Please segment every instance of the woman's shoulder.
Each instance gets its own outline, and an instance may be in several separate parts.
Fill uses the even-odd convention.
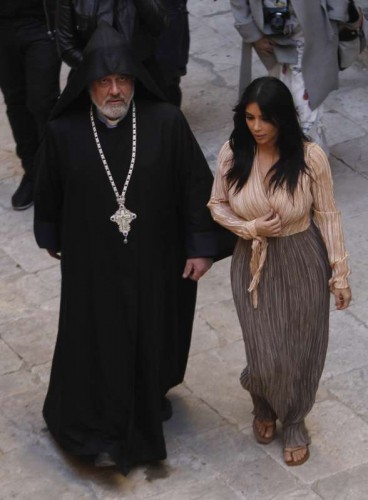
[[[327,156],[325,152],[321,146],[314,142],[310,141],[306,141],[304,144],[305,158],[307,163],[311,160],[327,160]]]
[[[226,141],[221,148],[218,155],[217,162],[217,169],[221,171],[222,173],[226,173],[231,167],[233,159],[233,152],[231,148],[230,143],[229,141]]]
[[[328,157],[322,147],[316,143],[312,142],[305,142],[304,148],[305,152],[305,160],[309,168],[314,172],[318,174],[327,169],[330,169]]]
[[[223,163],[221,162],[232,160],[233,156],[233,152],[231,146],[230,147],[230,142],[228,139],[222,146],[219,152],[218,158],[219,162]]]

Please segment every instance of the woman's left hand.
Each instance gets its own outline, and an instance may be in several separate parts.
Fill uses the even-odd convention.
[[[335,300],[336,308],[339,310],[346,309],[349,305],[352,296],[350,287],[346,287],[348,288],[339,289],[335,288],[333,292],[335,296]]]

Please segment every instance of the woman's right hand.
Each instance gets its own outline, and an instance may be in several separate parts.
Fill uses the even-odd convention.
[[[281,231],[281,220],[279,216],[272,208],[267,214],[263,216],[256,219],[255,224],[255,228],[258,236],[265,237],[275,237],[280,235]]]

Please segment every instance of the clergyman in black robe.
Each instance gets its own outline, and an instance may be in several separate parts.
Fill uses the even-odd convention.
[[[188,261],[222,257],[218,228],[212,221],[206,205],[210,195],[212,177],[201,151],[180,110],[160,99],[160,93],[140,65],[134,61],[117,33],[103,23],[88,44],[81,65],[70,80],[54,111],[39,156],[39,175],[35,198],[35,236],[40,247],[61,258],[62,283],[59,327],[48,392],[44,406],[44,417],[52,435],[64,449],[76,455],[107,456],[125,475],[134,464],[165,459],[166,453],[162,420],[169,415],[165,393],[183,380],[189,350],[196,295],[196,280],[183,279],[183,271]],[[137,216],[131,223],[126,245],[117,224],[110,219],[119,206],[96,145],[90,117],[91,101],[87,90],[92,83],[107,76],[115,78],[121,75],[133,75],[135,82],[136,130],[136,159],[126,194],[125,206]],[[126,116],[112,125],[91,106],[98,137],[117,189],[121,193],[132,159],[132,103]]]

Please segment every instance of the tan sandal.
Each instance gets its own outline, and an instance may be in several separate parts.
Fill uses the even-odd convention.
[[[276,421],[263,421],[256,417],[254,417],[253,422],[253,432],[257,442],[261,444],[268,444],[272,442],[275,436],[276,426]],[[256,422],[259,422],[266,427],[266,431],[271,428],[273,433],[269,436],[262,435],[257,427]]]
[[[296,466],[304,464],[309,458],[310,455],[308,445],[304,446],[302,446],[291,448],[285,448],[284,450],[284,454],[286,453],[290,453],[292,459],[289,461],[286,460],[284,455],[284,458],[285,463],[289,466]],[[293,460],[293,453],[294,453],[301,450],[306,450],[305,454],[301,459],[297,460]]]

